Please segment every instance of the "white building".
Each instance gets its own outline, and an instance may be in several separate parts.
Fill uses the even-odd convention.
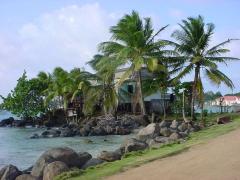
[[[225,106],[230,106],[240,104],[240,96],[225,96],[218,98],[211,102],[212,107],[213,106],[215,105],[220,106],[220,105]]]

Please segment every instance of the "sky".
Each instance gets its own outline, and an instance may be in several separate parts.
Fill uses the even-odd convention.
[[[87,61],[91,60],[92,56],[97,53],[97,45],[101,42],[110,39],[109,27],[115,24],[123,15],[135,10],[143,17],[151,17],[156,30],[168,24],[170,25],[167,30],[161,34],[159,38],[172,40],[170,36],[173,31],[177,28],[182,19],[192,16],[202,15],[207,23],[214,23],[216,27],[211,45],[219,43],[229,38],[240,38],[240,17],[239,13],[240,1],[236,0],[149,0],[123,0],[119,1],[113,0],[10,0],[0,0],[0,94],[5,96],[15,87],[17,80],[22,74],[25,69],[29,78],[36,76],[39,71],[44,71],[51,72],[55,67],[60,66],[67,70],[77,67],[83,67],[87,70],[91,70],[86,64]],[[218,87],[212,84],[204,76],[204,87],[205,91],[211,90],[216,91],[220,91],[224,94],[238,92],[240,91],[240,62],[232,62],[227,65],[219,65],[219,69],[229,76],[235,85],[235,89],[233,91],[224,86]],[[240,41],[236,41],[227,47],[231,49],[229,55],[240,58]],[[185,80],[193,80],[192,75],[189,75]]]

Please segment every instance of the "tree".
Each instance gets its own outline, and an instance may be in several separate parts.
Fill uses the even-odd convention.
[[[98,54],[94,56],[94,58],[87,64],[90,64],[92,68],[96,71],[96,75],[92,76],[94,81],[96,82],[96,83],[90,86],[87,90],[86,95],[86,99],[84,107],[84,110],[85,114],[92,113],[95,105],[100,103],[103,108],[103,110],[105,115],[115,113],[118,103],[118,97],[114,81],[115,72],[118,66],[118,65],[117,61],[114,61],[114,58],[106,55]]]
[[[115,56],[119,66],[128,65],[130,66],[117,83],[118,88],[121,84],[121,83],[131,76],[135,78],[136,83],[135,88],[136,97],[138,97],[137,101],[141,108],[141,113],[146,115],[146,111],[144,103],[144,98],[142,90],[142,77],[141,70],[143,66],[150,64],[157,61],[162,55],[168,51],[160,50],[165,48],[168,43],[169,42],[161,40],[155,41],[156,36],[167,27],[165,26],[155,33],[152,27],[152,23],[150,18],[145,18],[142,20],[137,12],[133,11],[130,15],[126,15],[118,22],[116,26],[112,26],[110,30],[112,37],[112,41],[104,42],[100,44],[100,51],[104,54],[108,56]]]
[[[43,98],[42,94],[41,94],[44,88],[44,86],[41,81],[35,78],[33,79],[28,80],[27,77],[25,70],[23,74],[20,78],[19,77],[16,87],[10,92],[6,98],[2,97],[3,101],[2,105],[3,109],[7,110],[20,117],[24,119],[30,119],[37,116],[40,113],[45,111],[43,102]]]
[[[204,72],[208,78],[213,83],[219,85],[222,83],[226,85],[231,88],[235,87],[234,86],[231,80],[223,73],[218,69],[218,63],[223,63],[227,64],[228,61],[235,60],[239,60],[238,58],[223,56],[225,54],[231,51],[223,47],[234,39],[229,39],[217,45],[210,48],[209,47],[212,37],[214,33],[215,26],[211,23],[205,24],[202,16],[198,16],[196,19],[191,17],[186,20],[183,20],[181,25],[179,23],[180,29],[175,31],[172,35],[177,41],[175,44],[176,49],[181,55],[178,61],[183,64],[183,65],[176,79],[179,79],[190,73],[194,70],[194,76],[192,94],[191,109],[191,113],[192,121],[194,118],[194,104],[197,96],[202,105],[204,101],[203,92],[202,76]]]

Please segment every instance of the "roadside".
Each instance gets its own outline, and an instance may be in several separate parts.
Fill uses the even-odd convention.
[[[139,167],[131,169],[125,172],[107,178],[107,180],[155,180],[159,179],[170,180],[202,180],[200,179],[209,180],[240,180],[240,156],[239,152],[240,146],[240,142],[238,141],[240,138],[240,129],[239,129],[211,140],[205,144],[198,145],[191,148],[186,152],[179,154],[175,156],[169,157],[149,163]]]
[[[115,174],[119,172],[125,171],[131,168],[139,166],[149,162],[169,156],[183,151],[193,146],[204,142],[208,142],[208,140],[227,133],[240,127],[240,118],[235,118],[233,122],[225,125],[214,125],[204,130],[194,133],[190,136],[189,140],[184,143],[178,144],[173,144],[162,147],[158,149],[153,149],[147,150],[140,152],[134,152],[126,155],[122,160],[103,164],[96,167],[90,168],[84,171],[80,171],[78,170],[69,172],[61,175],[56,179],[66,179],[79,180],[83,179],[85,180],[98,179]]]

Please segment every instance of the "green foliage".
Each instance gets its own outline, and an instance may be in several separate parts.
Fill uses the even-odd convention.
[[[218,64],[221,63],[227,64],[227,62],[234,60],[240,60],[237,58],[226,56],[224,55],[230,51],[223,47],[235,39],[229,39],[213,47],[209,48],[214,32],[215,26],[211,23],[205,24],[204,20],[202,16],[195,17],[197,18],[190,17],[186,20],[183,20],[181,24],[179,24],[180,27],[181,28],[173,32],[172,37],[176,39],[177,43],[175,43],[175,49],[181,56],[178,61],[182,64],[180,71],[178,75],[174,80],[178,80],[182,78],[186,75],[194,72],[193,88],[192,93],[192,103],[191,112],[192,120],[194,117],[194,104],[197,96],[200,103],[203,108],[204,96],[203,97],[204,88],[202,82],[202,74],[206,74],[206,75],[211,82],[216,85],[224,84],[230,88],[234,88],[233,82],[223,73],[218,69]]]
[[[117,88],[127,79],[131,76],[134,75],[136,83],[135,90],[136,98],[134,103],[139,103],[141,108],[142,114],[145,114],[145,109],[143,99],[141,73],[141,69],[145,64],[152,72],[158,65],[158,68],[163,67],[158,62],[161,58],[164,59],[164,55],[168,55],[172,53],[172,51],[168,51],[164,49],[171,42],[162,40],[156,40],[156,38],[167,26],[163,27],[155,33],[152,24],[151,19],[147,18],[141,19],[139,15],[136,11],[132,11],[132,13],[128,14],[123,17],[118,21],[117,25],[111,27],[110,31],[112,35],[112,41],[104,42],[100,44],[100,51],[109,56],[113,56],[119,67],[123,65],[129,65],[129,67],[117,82]]]
[[[44,84],[42,82],[35,78],[30,80],[27,79],[26,72],[23,73],[23,74],[18,80],[16,87],[10,92],[6,98],[1,96],[3,100],[2,107],[2,108],[11,112],[19,117],[24,118],[31,118],[37,116],[39,113],[44,112],[43,99],[42,92],[44,88]]]
[[[207,91],[209,92],[204,93],[204,97],[205,101],[211,101],[216,99],[217,98],[222,97],[222,95],[219,91],[215,93],[211,91]]]

